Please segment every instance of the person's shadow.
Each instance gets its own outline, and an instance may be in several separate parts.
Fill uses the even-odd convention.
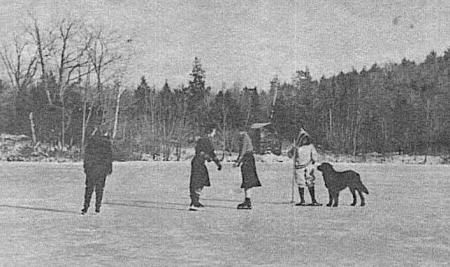
[[[278,201],[280,202],[274,201],[253,201],[251,202],[265,204],[276,205],[289,204],[292,202],[286,201]],[[241,200],[223,199],[219,198],[204,198],[204,200],[214,201],[221,202],[228,202],[239,203],[243,201]]]
[[[168,202],[155,201],[147,200],[130,200],[128,201],[123,201],[119,202],[113,201],[108,201],[102,204],[116,206],[119,206],[132,207],[152,209],[176,210],[183,211],[187,211],[189,206],[188,203]],[[236,208],[226,206],[216,205],[205,204],[205,208],[209,208],[209,207],[213,208],[230,209],[234,209]],[[180,208],[180,207],[184,207],[185,208]]]
[[[42,207],[37,207],[21,205],[12,205],[2,204],[0,207],[10,208],[21,209],[30,210],[41,211],[50,212],[65,213],[74,214],[78,214],[78,212],[70,210],[63,210],[50,208]]]
[[[123,201],[119,202],[115,201],[109,201],[102,203],[105,205],[117,206],[142,208],[151,209],[176,210],[181,211],[188,211],[188,203],[166,202],[161,202],[146,200],[131,200],[129,201]],[[9,208],[18,209],[39,211],[50,212],[62,213],[73,214],[79,214],[79,211],[57,209],[44,207],[40,207],[24,205],[16,205],[0,204],[0,208]],[[227,209],[235,209],[232,207],[217,205],[212,205],[208,204],[206,207],[214,208]]]

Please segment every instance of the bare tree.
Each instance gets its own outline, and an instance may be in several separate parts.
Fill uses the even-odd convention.
[[[108,31],[102,27],[95,28],[91,27],[86,32],[87,39],[92,40],[87,51],[87,55],[89,63],[92,67],[92,71],[95,76],[96,87],[98,98],[102,105],[106,106],[108,102],[107,94],[103,94],[103,88],[104,84],[112,80],[115,82],[122,80],[127,66],[128,61],[131,57],[131,53],[126,48],[132,45],[132,39],[126,38],[113,31]],[[105,108],[102,117],[102,122],[105,123],[107,108]],[[116,98],[119,99],[121,92]]]
[[[11,83],[16,90],[20,91],[25,89],[29,85],[33,82],[34,77],[36,73],[37,58],[33,55],[30,56],[29,52],[31,44],[27,41],[21,40],[18,36],[14,36],[13,51],[11,55],[8,48],[5,44],[0,52],[0,56],[9,78]]]
[[[32,19],[33,23],[32,25],[26,26],[26,31],[33,41],[35,46],[35,53],[34,57],[35,57],[40,67],[41,71],[41,79],[44,84],[44,89],[46,93],[47,99],[50,106],[54,104],[49,90],[47,84],[47,67],[46,63],[47,59],[50,55],[51,50],[53,49],[53,45],[55,40],[53,33],[51,30],[43,34],[41,27],[39,26],[37,18],[30,13],[29,12],[29,17]]]
[[[84,72],[79,71],[83,67],[88,65],[89,61],[87,57],[87,52],[91,44],[91,39],[84,39],[82,33],[84,26],[80,21],[63,19],[58,24],[57,37],[55,41],[55,45],[53,51],[53,57],[56,61],[55,64],[57,71],[57,85],[59,92],[59,100],[61,104],[61,144],[63,148],[65,145],[65,132],[69,126],[71,121],[71,116],[70,111],[66,111],[65,100],[65,93],[68,87],[72,85],[74,82],[79,81],[90,72],[89,68]]]
[[[114,140],[116,136],[118,127],[119,116],[120,106],[120,100],[122,95],[126,90],[126,88],[120,85],[122,84],[118,83],[116,83],[118,91],[116,99],[116,103],[115,112],[113,129],[112,138]]]
[[[91,93],[91,106],[88,115],[84,117],[84,124],[88,125],[94,106],[101,106],[103,111],[101,120],[104,124],[108,119],[108,115],[110,102],[112,95],[104,92],[104,85],[112,80],[116,84],[112,88],[118,88],[118,92],[115,97],[116,107],[114,112],[113,127],[113,137],[114,139],[117,131],[120,106],[120,98],[126,87],[122,83],[128,62],[133,54],[127,48],[132,47],[132,39],[124,37],[113,31],[108,31],[103,27],[95,27],[91,26],[85,28],[84,37],[89,46],[87,47],[86,54],[90,73],[94,74],[95,86],[95,91]],[[84,136],[86,127],[84,127],[82,135]],[[87,99],[83,100],[86,104]]]
[[[0,57],[5,68],[7,74],[14,89],[16,89],[16,96],[24,97],[26,88],[33,82],[37,69],[37,58],[29,51],[33,51],[33,47],[31,43],[17,36],[15,36],[13,40],[13,52],[10,52],[7,45],[3,45],[3,49],[0,52]],[[32,113],[28,115],[30,119],[33,141],[36,142],[36,138],[34,128],[34,124],[32,120],[33,116]],[[17,101],[16,97],[14,101],[16,104],[16,111],[17,109]],[[16,115],[17,117],[17,110]]]
[[[18,92],[25,90],[34,82],[36,74],[40,72],[40,79],[49,107],[53,110],[57,110],[61,115],[61,125],[59,141],[61,147],[65,148],[66,133],[72,122],[72,110],[68,108],[66,104],[69,90],[73,88],[80,88],[83,101],[83,118],[82,141],[84,145],[85,133],[96,107],[100,107],[104,113],[101,119],[103,123],[108,119],[112,123],[114,119],[114,131],[117,131],[120,106],[120,98],[123,92],[123,85],[127,64],[131,58],[133,42],[131,37],[126,38],[104,28],[85,24],[79,20],[64,18],[52,25],[42,26],[34,15],[29,12],[30,23],[24,25],[25,31],[20,37],[14,38],[14,43],[10,46],[3,45],[0,49],[0,59],[4,66],[11,83]],[[120,87],[118,93],[112,91],[108,93],[103,92],[104,88],[114,88],[114,86],[104,86],[115,81],[120,81]],[[52,90],[48,83],[51,75],[55,78],[56,91]],[[114,102],[117,107],[114,112]],[[34,118],[27,114],[29,119]]]

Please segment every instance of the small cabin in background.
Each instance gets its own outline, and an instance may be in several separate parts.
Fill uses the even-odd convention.
[[[281,141],[279,138],[277,133],[274,128],[272,123],[255,123],[250,126],[249,133],[251,137],[255,153],[260,154],[264,154],[271,153],[277,155],[281,155]]]

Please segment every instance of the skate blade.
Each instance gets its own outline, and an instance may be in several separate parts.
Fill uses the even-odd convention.
[[[199,207],[189,207],[189,209],[187,210],[192,211],[200,211],[205,210],[203,208]]]

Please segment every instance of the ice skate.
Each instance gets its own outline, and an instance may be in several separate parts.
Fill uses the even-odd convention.
[[[84,207],[81,211],[81,215],[85,215],[87,213],[87,209],[85,208]]]
[[[306,206],[306,203],[303,201],[300,202],[295,204],[295,206]]]
[[[199,204],[193,205],[191,204],[189,208],[189,211],[200,211],[204,209],[203,206],[204,205]]]
[[[239,204],[237,207],[237,209],[252,209],[251,204],[249,203],[244,203],[246,202]]]
[[[245,199],[245,201],[237,206],[237,209],[252,209],[251,203],[249,198]]]

